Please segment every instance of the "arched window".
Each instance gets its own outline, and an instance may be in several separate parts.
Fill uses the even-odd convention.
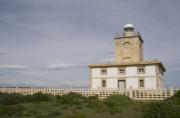
[[[129,48],[130,46],[130,42],[124,42],[123,45],[125,48]]]

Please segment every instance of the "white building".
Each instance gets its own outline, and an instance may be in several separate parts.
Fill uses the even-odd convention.
[[[164,80],[164,75],[165,69],[163,65],[160,61],[156,60],[149,61],[145,61],[143,57],[143,41],[139,33],[134,31],[134,26],[131,24],[126,24],[124,27],[124,33],[122,37],[121,36],[117,36],[113,39],[115,39],[116,49],[116,61],[112,63],[98,64],[93,64],[89,65],[90,71],[90,88],[111,88],[130,89],[128,88],[137,89],[159,89],[163,88]]]

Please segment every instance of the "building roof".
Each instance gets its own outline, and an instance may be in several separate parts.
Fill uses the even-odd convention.
[[[162,71],[166,71],[165,67],[163,65],[160,61],[156,60],[151,60],[153,61],[142,61],[138,62],[126,63],[111,63],[97,64],[90,64],[89,67],[90,68],[105,67],[112,67],[127,66],[136,66],[136,65],[140,66],[143,65],[141,66],[146,65],[158,65],[164,70]]]

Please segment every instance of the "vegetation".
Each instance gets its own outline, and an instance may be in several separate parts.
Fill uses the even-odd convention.
[[[10,94],[6,93],[0,93],[0,118],[180,118],[180,91],[173,96],[163,101],[134,101],[125,96],[119,95],[113,95],[103,100],[99,100],[97,96],[89,97],[88,98],[76,93],[70,93],[66,95],[62,96],[56,95],[58,96],[53,96],[48,94],[38,93],[31,95],[22,95],[14,93]]]
[[[21,103],[28,103],[32,102],[36,103],[34,102],[50,101],[52,98],[53,100],[53,96],[46,94],[38,93],[31,95],[27,95],[25,96],[20,94],[14,93],[10,94],[6,93],[0,93],[0,104],[5,105],[13,105]]]
[[[152,102],[147,105],[147,107],[145,107],[144,111],[143,118],[180,118],[180,91],[178,91],[175,95],[163,101],[156,102]]]

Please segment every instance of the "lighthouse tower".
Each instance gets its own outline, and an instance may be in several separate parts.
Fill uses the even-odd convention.
[[[116,51],[115,49],[116,53],[116,63],[120,63],[137,62],[143,61],[143,41],[139,33],[134,31],[134,26],[131,24],[126,24],[124,27],[124,33],[122,37],[115,37]]]

